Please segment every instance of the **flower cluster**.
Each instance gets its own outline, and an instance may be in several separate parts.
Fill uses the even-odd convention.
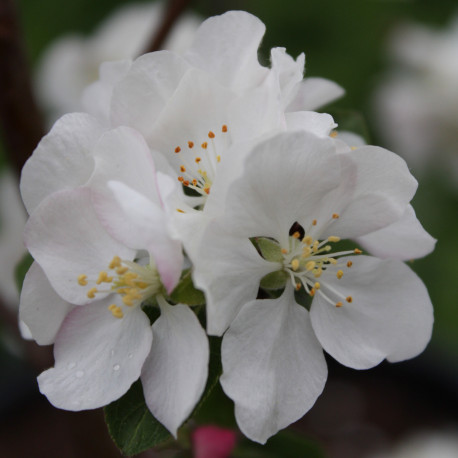
[[[455,16],[447,27],[442,29],[429,28],[421,24],[405,23],[398,26],[391,35],[388,50],[392,61],[389,70],[382,80],[375,94],[374,106],[380,134],[400,154],[404,157],[416,173],[423,173],[432,168],[439,169],[441,174],[449,175],[455,185],[458,181],[458,163],[456,131],[458,127],[457,118],[458,84],[458,17]]]
[[[272,48],[270,69],[259,64],[256,53],[265,28],[257,18],[245,12],[230,12],[203,22],[188,50],[182,54],[164,51],[144,55],[136,60],[105,65],[104,71],[112,76],[87,88],[94,111],[64,115],[41,142],[23,169],[21,191],[29,216],[24,240],[35,261],[27,275],[21,296],[20,315],[39,344],[54,344],[55,366],[38,376],[40,389],[56,407],[72,410],[96,408],[119,398],[140,377],[149,410],[173,435],[193,410],[204,389],[208,371],[209,349],[201,315],[189,305],[172,300],[184,268],[191,269],[194,284],[205,293],[206,332],[222,338],[222,388],[235,403],[236,420],[246,436],[261,443],[308,412],[323,389],[327,374],[323,349],[344,365],[360,369],[372,367],[384,359],[399,361],[418,355],[429,341],[433,319],[431,303],[423,283],[402,261],[427,255],[436,243],[423,229],[409,203],[418,187],[402,159],[381,147],[349,145],[338,137],[332,116],[311,111],[343,94],[339,85],[319,78],[303,78],[304,54],[295,60],[281,48]]]

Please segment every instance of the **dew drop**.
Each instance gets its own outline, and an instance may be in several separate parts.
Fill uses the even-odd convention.
[[[83,371],[77,371],[76,373],[76,377],[79,378],[83,377],[84,373]]]
[[[117,364],[113,366],[113,370],[116,371],[118,371],[120,369],[120,365],[118,364]]]
[[[67,367],[69,370],[73,369],[76,365],[76,363],[74,362],[70,362],[72,363],[69,363]]]

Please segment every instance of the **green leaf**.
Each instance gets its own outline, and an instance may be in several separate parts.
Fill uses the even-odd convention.
[[[15,268],[15,272],[14,272],[16,284],[19,291],[19,293],[22,289],[23,284],[25,276],[30,267],[33,262],[33,259],[30,253],[26,253],[16,266]]]
[[[168,430],[157,421],[146,406],[140,381],[136,381],[124,396],[104,408],[105,418],[109,432],[114,442],[123,454],[130,456],[159,445],[172,438]]]
[[[232,458],[276,458],[281,456],[283,458],[295,458],[299,457],[316,458],[324,458],[325,454],[321,449],[318,444],[290,430],[284,430],[269,439],[265,445],[261,445],[250,441],[246,439],[241,440],[237,447],[232,453]]]
[[[252,239],[252,241],[260,252],[263,258],[269,261],[274,262],[283,262],[283,256],[279,244],[275,241],[267,238],[261,237],[257,237]]]
[[[196,288],[195,287],[192,280],[191,269],[189,269],[184,271],[182,276],[178,284],[172,293],[171,292],[170,298],[173,302],[186,304],[192,306],[205,304],[205,297],[202,291]]]

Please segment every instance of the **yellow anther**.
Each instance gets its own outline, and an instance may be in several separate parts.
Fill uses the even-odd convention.
[[[110,310],[114,317],[118,318],[122,318],[124,315],[122,311],[121,307],[116,306],[116,304],[111,304],[108,308],[108,310]]]
[[[360,254],[363,252],[359,249],[355,248],[354,251],[355,254]]]
[[[185,213],[182,209],[178,208],[177,209],[176,208],[177,212],[181,213]]]
[[[196,157],[195,160],[196,164],[197,163],[201,162],[201,158],[200,157]]]
[[[208,136],[208,137],[212,139],[215,138],[215,134],[211,131],[209,131]]]
[[[178,176],[177,178],[179,182],[183,183],[184,182],[184,178],[182,176]]]
[[[320,266],[319,268],[317,268],[314,272],[314,276],[315,278],[319,278],[322,274],[323,271]]]
[[[339,218],[339,214],[335,213],[333,213],[332,216],[333,219],[338,219]]]
[[[311,288],[310,290],[310,294],[309,292],[310,296],[314,297],[313,296],[315,295],[315,291],[314,288]]]
[[[353,264],[352,261],[348,261],[346,265],[347,265],[348,268],[352,267]]]
[[[192,141],[188,141],[188,146],[191,150],[194,146],[194,143]]]
[[[206,185],[208,186],[206,186],[203,188],[204,192],[208,195],[210,194],[210,186]]]
[[[285,255],[286,254],[288,253],[288,250],[284,248],[282,248],[281,251],[281,253]]]
[[[137,287],[141,289],[144,289],[148,287],[148,283],[144,282],[140,282],[142,281],[136,283]]]
[[[109,277],[106,271],[101,271],[99,274],[99,276],[96,282],[96,284],[101,284],[102,282],[111,283],[113,279],[113,277]]]
[[[313,238],[309,235],[308,235],[303,238],[303,243],[304,243],[309,246],[312,245],[313,241]]]
[[[319,243],[316,239],[313,244],[312,251],[315,252],[319,249],[318,248]]]
[[[312,221],[312,225],[315,226],[317,225],[317,220],[315,219]]]
[[[185,180],[181,183],[186,187],[188,187],[190,183],[189,180]]]
[[[116,268],[116,273],[119,275],[123,275],[128,271],[128,267],[122,266]]]
[[[227,125],[223,125],[222,128],[222,132],[225,133],[229,130],[228,129]]]
[[[334,258],[327,258],[327,259],[329,262],[330,263],[333,265],[336,265],[337,264],[337,260]]]
[[[93,298],[95,297],[95,293],[97,292],[97,288],[95,287],[91,288],[87,293],[87,297],[92,299]]]
[[[176,152],[174,153],[179,153],[181,150],[182,149],[178,146],[177,146],[174,151]]]
[[[342,270],[338,270],[336,274],[337,278],[340,279],[342,278],[344,273],[343,272]]]
[[[221,156],[219,155],[218,155],[216,157],[218,164],[221,160]]]
[[[122,300],[124,304],[130,307],[133,306],[133,298],[129,295],[127,295],[123,297]]]
[[[203,142],[201,145],[201,146],[203,149],[207,149],[208,143],[207,142]]]
[[[319,290],[321,286],[322,285],[318,282],[315,282],[314,286],[315,290]]]
[[[296,283],[295,287],[296,291],[299,291],[300,290],[302,285],[301,284],[299,281],[298,283]]]
[[[336,236],[330,236],[329,238],[328,236],[328,241],[331,242],[339,242],[341,240],[340,237]]]
[[[350,303],[353,301],[352,296],[348,296],[347,298],[346,296],[346,300],[349,304]]]
[[[193,179],[192,182],[194,186],[197,186],[197,180],[195,179]]]
[[[328,252],[332,250],[332,247],[330,245],[326,245],[323,249],[324,251]]]
[[[295,231],[292,235],[293,238],[298,239],[300,237],[300,233],[297,231]]]
[[[186,172],[186,168],[182,165],[180,166],[180,170],[182,173]]]
[[[303,251],[301,256],[304,258],[306,258],[310,256],[311,254],[311,249],[309,247],[305,247],[304,246]]]
[[[310,261],[306,263],[305,268],[308,271],[312,271],[315,267],[316,264],[315,261]]]
[[[109,265],[109,268],[112,269],[116,268],[121,266],[121,260],[119,256],[114,256]]]
[[[336,138],[338,134],[338,132],[334,130],[335,131],[333,131],[328,135],[332,138]]]
[[[300,263],[298,259],[296,258],[291,261],[291,265],[293,270],[296,271],[298,270]]]
[[[83,286],[87,285],[87,276],[83,274],[82,274],[78,276],[77,279],[79,285]]]
[[[338,302],[334,305],[338,308],[343,306],[343,303],[340,301]]]

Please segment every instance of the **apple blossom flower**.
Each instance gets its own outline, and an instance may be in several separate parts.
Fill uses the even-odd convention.
[[[299,418],[310,409],[323,388],[327,374],[322,348],[342,364],[359,369],[371,368],[385,359],[398,361],[413,357],[423,350],[430,338],[433,318],[431,302],[423,283],[401,260],[425,255],[433,249],[435,241],[421,226],[409,204],[418,186],[402,159],[387,150],[372,146],[363,146],[337,153],[343,147],[331,138],[321,138],[306,131],[280,134],[255,146],[245,160],[243,172],[231,185],[225,203],[225,214],[208,223],[195,262],[195,283],[205,292],[207,301],[207,330],[209,334],[224,335],[222,346],[223,373],[221,383],[225,392],[235,403],[236,418],[240,428],[250,439],[263,443],[273,434]],[[355,240],[380,257],[364,256],[359,248],[340,244],[343,239]],[[284,291],[270,299],[257,299],[258,287]],[[297,302],[297,295],[301,292],[312,299],[309,310]]]
[[[180,278],[183,260],[181,243],[169,235],[167,201],[178,188],[173,180],[156,172],[149,148],[139,133],[125,126],[106,131],[98,129],[97,124],[83,124],[92,118],[88,115],[76,114],[63,118],[40,144],[24,170],[22,185],[24,199],[31,214],[25,230],[25,242],[35,261],[26,276],[21,296],[20,315],[39,344],[54,344],[55,366],[42,373],[38,379],[40,390],[55,406],[69,410],[91,409],[105,405],[123,395],[135,380],[141,376],[146,403],[157,419],[175,435],[178,427],[189,415],[202,393],[206,381],[208,358],[208,342],[200,323],[188,306],[182,304],[170,305],[165,298],[173,289]],[[154,300],[162,313],[152,326],[142,307]],[[53,164],[47,185],[41,175],[49,164]],[[59,152],[72,157],[58,158]],[[71,177],[75,163],[78,168]],[[68,184],[62,181],[68,175]]]
[[[458,160],[456,135],[458,112],[457,108],[458,94],[458,17],[454,17],[447,29],[434,29],[418,24],[403,24],[397,27],[390,38],[389,53],[393,61],[387,73],[381,81],[374,98],[374,110],[379,131],[387,145],[404,157],[415,172],[423,174],[432,166],[451,175],[452,179],[457,183],[458,171]]]
[[[129,4],[115,10],[95,31],[92,35],[86,38],[76,34],[64,36],[55,41],[45,52],[38,67],[36,93],[43,106],[48,109],[53,121],[66,112],[82,111],[81,98],[84,88],[96,80],[100,65],[104,62],[135,58],[143,52],[148,42],[160,26],[164,12],[164,5],[160,2]],[[191,38],[201,21],[194,15],[188,13],[178,20],[164,43],[164,48],[179,51],[186,49]]]
[[[176,204],[177,215],[175,229],[192,261],[204,227],[213,216],[224,211],[225,196],[229,185],[241,172],[244,157],[251,149],[252,144],[278,131],[291,130],[308,130],[326,137],[336,125],[331,116],[311,111],[343,94],[342,89],[334,83],[320,78],[303,78],[305,56],[301,54],[296,60],[287,54],[284,48],[273,48],[271,52],[271,68],[264,67],[258,62],[257,51],[266,27],[259,19],[244,11],[231,11],[204,21],[187,51],[182,54],[164,51],[147,54],[136,59],[131,65],[127,62],[108,63],[101,68],[102,79],[87,89],[85,95],[88,111],[110,126],[128,125],[142,133],[151,149],[158,169],[178,180],[197,195],[192,202]]]

